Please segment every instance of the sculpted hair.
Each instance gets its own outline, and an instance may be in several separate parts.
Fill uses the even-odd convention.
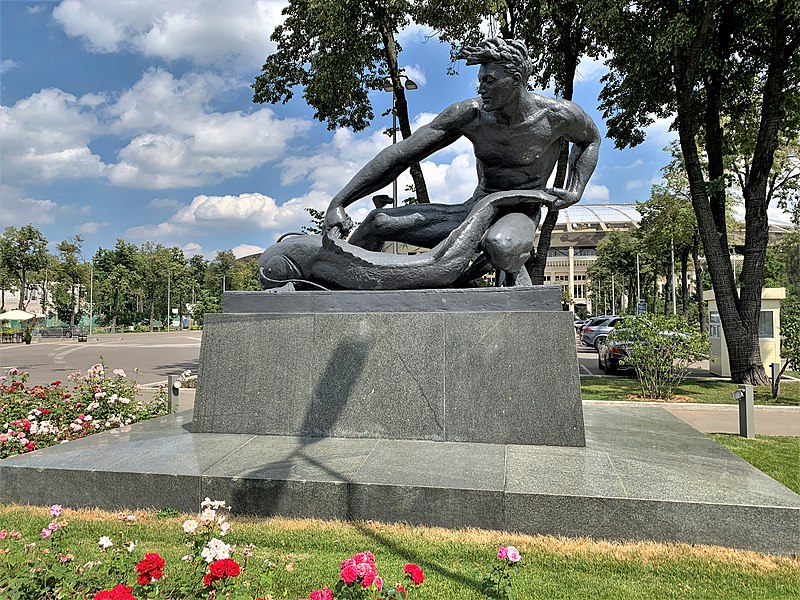
[[[468,65],[495,63],[503,67],[508,73],[520,75],[522,82],[526,83],[533,70],[533,64],[529,56],[525,43],[519,40],[508,40],[498,37],[483,40],[478,46],[465,46],[459,51],[458,58],[465,59]]]

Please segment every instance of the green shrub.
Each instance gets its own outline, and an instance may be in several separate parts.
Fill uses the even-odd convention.
[[[609,335],[610,339],[626,343],[627,357],[623,362],[635,366],[642,397],[670,400],[677,385],[688,375],[690,364],[708,357],[709,345],[708,336],[700,331],[698,326],[687,322],[682,316],[641,315],[625,317]]]

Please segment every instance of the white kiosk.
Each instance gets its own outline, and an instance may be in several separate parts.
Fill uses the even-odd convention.
[[[765,370],[769,374],[771,363],[781,363],[780,352],[780,301],[785,298],[785,288],[763,288],[762,293],[762,301],[759,322],[759,333],[760,351]],[[713,290],[703,292],[703,299],[708,302],[710,349],[710,363],[709,370],[712,374],[727,377],[731,375],[727,346]]]

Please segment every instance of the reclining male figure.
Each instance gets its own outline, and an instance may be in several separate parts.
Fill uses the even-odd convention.
[[[417,129],[410,137],[384,149],[363,167],[331,201],[325,217],[325,232],[332,237],[342,237],[352,229],[352,223],[344,209],[352,203],[386,186],[409,167],[464,136],[472,142],[476,158],[478,184],[471,198],[459,205],[437,204],[417,204],[373,210],[348,239],[349,243],[377,252],[387,240],[432,248],[463,222],[476,201],[494,192],[516,190],[543,190],[554,198],[548,209],[556,211],[579,201],[597,162],[600,136],[591,118],[580,107],[569,101],[546,97],[527,91],[527,85],[533,66],[523,42],[492,37],[475,47],[465,47],[459,55],[470,65],[480,64],[478,92],[480,97],[458,102],[447,108],[430,123]],[[496,220],[483,239],[482,248],[492,266],[505,274],[506,285],[522,285],[531,283],[523,266],[530,255],[541,214],[541,204],[510,209]],[[572,144],[564,188],[547,188],[547,182],[557,162],[562,137]]]

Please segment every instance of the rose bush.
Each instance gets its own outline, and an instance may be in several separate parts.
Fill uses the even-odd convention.
[[[103,364],[96,364],[89,368],[86,374],[77,371],[68,375],[72,385],[67,387],[59,379],[47,385],[27,386],[28,375],[13,368],[0,378],[0,459],[65,442],[168,413],[166,394],[157,395],[151,403],[138,400],[139,388],[135,381],[129,380],[122,369],[115,369],[109,377]]]
[[[514,596],[512,587],[513,581],[513,576],[519,573],[520,569],[521,554],[517,548],[513,546],[500,546],[497,553],[497,558],[499,562],[492,565],[488,568],[488,572],[484,574],[481,584],[482,591],[490,598],[509,600],[514,600]]]
[[[189,552],[180,559],[167,560],[158,553],[138,548],[140,543],[126,538],[133,537],[136,528],[99,536],[90,561],[78,560],[61,539],[68,522],[60,505],[51,505],[49,519],[36,523],[34,533],[2,529],[0,533],[0,598],[35,598],[42,600],[61,598],[91,598],[95,600],[125,600],[205,598],[209,600],[270,600],[288,596],[285,587],[282,594],[276,592],[273,577],[278,565],[271,561],[254,561],[254,545],[233,545],[221,541],[232,529],[227,517],[230,507],[224,502],[206,498],[201,504],[201,512],[197,518],[187,519],[181,525]],[[378,573],[374,555],[368,551],[358,553],[342,562],[338,581],[334,586],[313,590],[305,600],[338,600],[351,599],[408,600],[410,592],[423,583],[425,578],[421,567],[410,563],[404,566],[404,580],[388,586]],[[136,520],[136,516],[120,514],[123,527],[131,527]],[[283,559],[283,570],[290,573],[295,570],[290,555]]]

